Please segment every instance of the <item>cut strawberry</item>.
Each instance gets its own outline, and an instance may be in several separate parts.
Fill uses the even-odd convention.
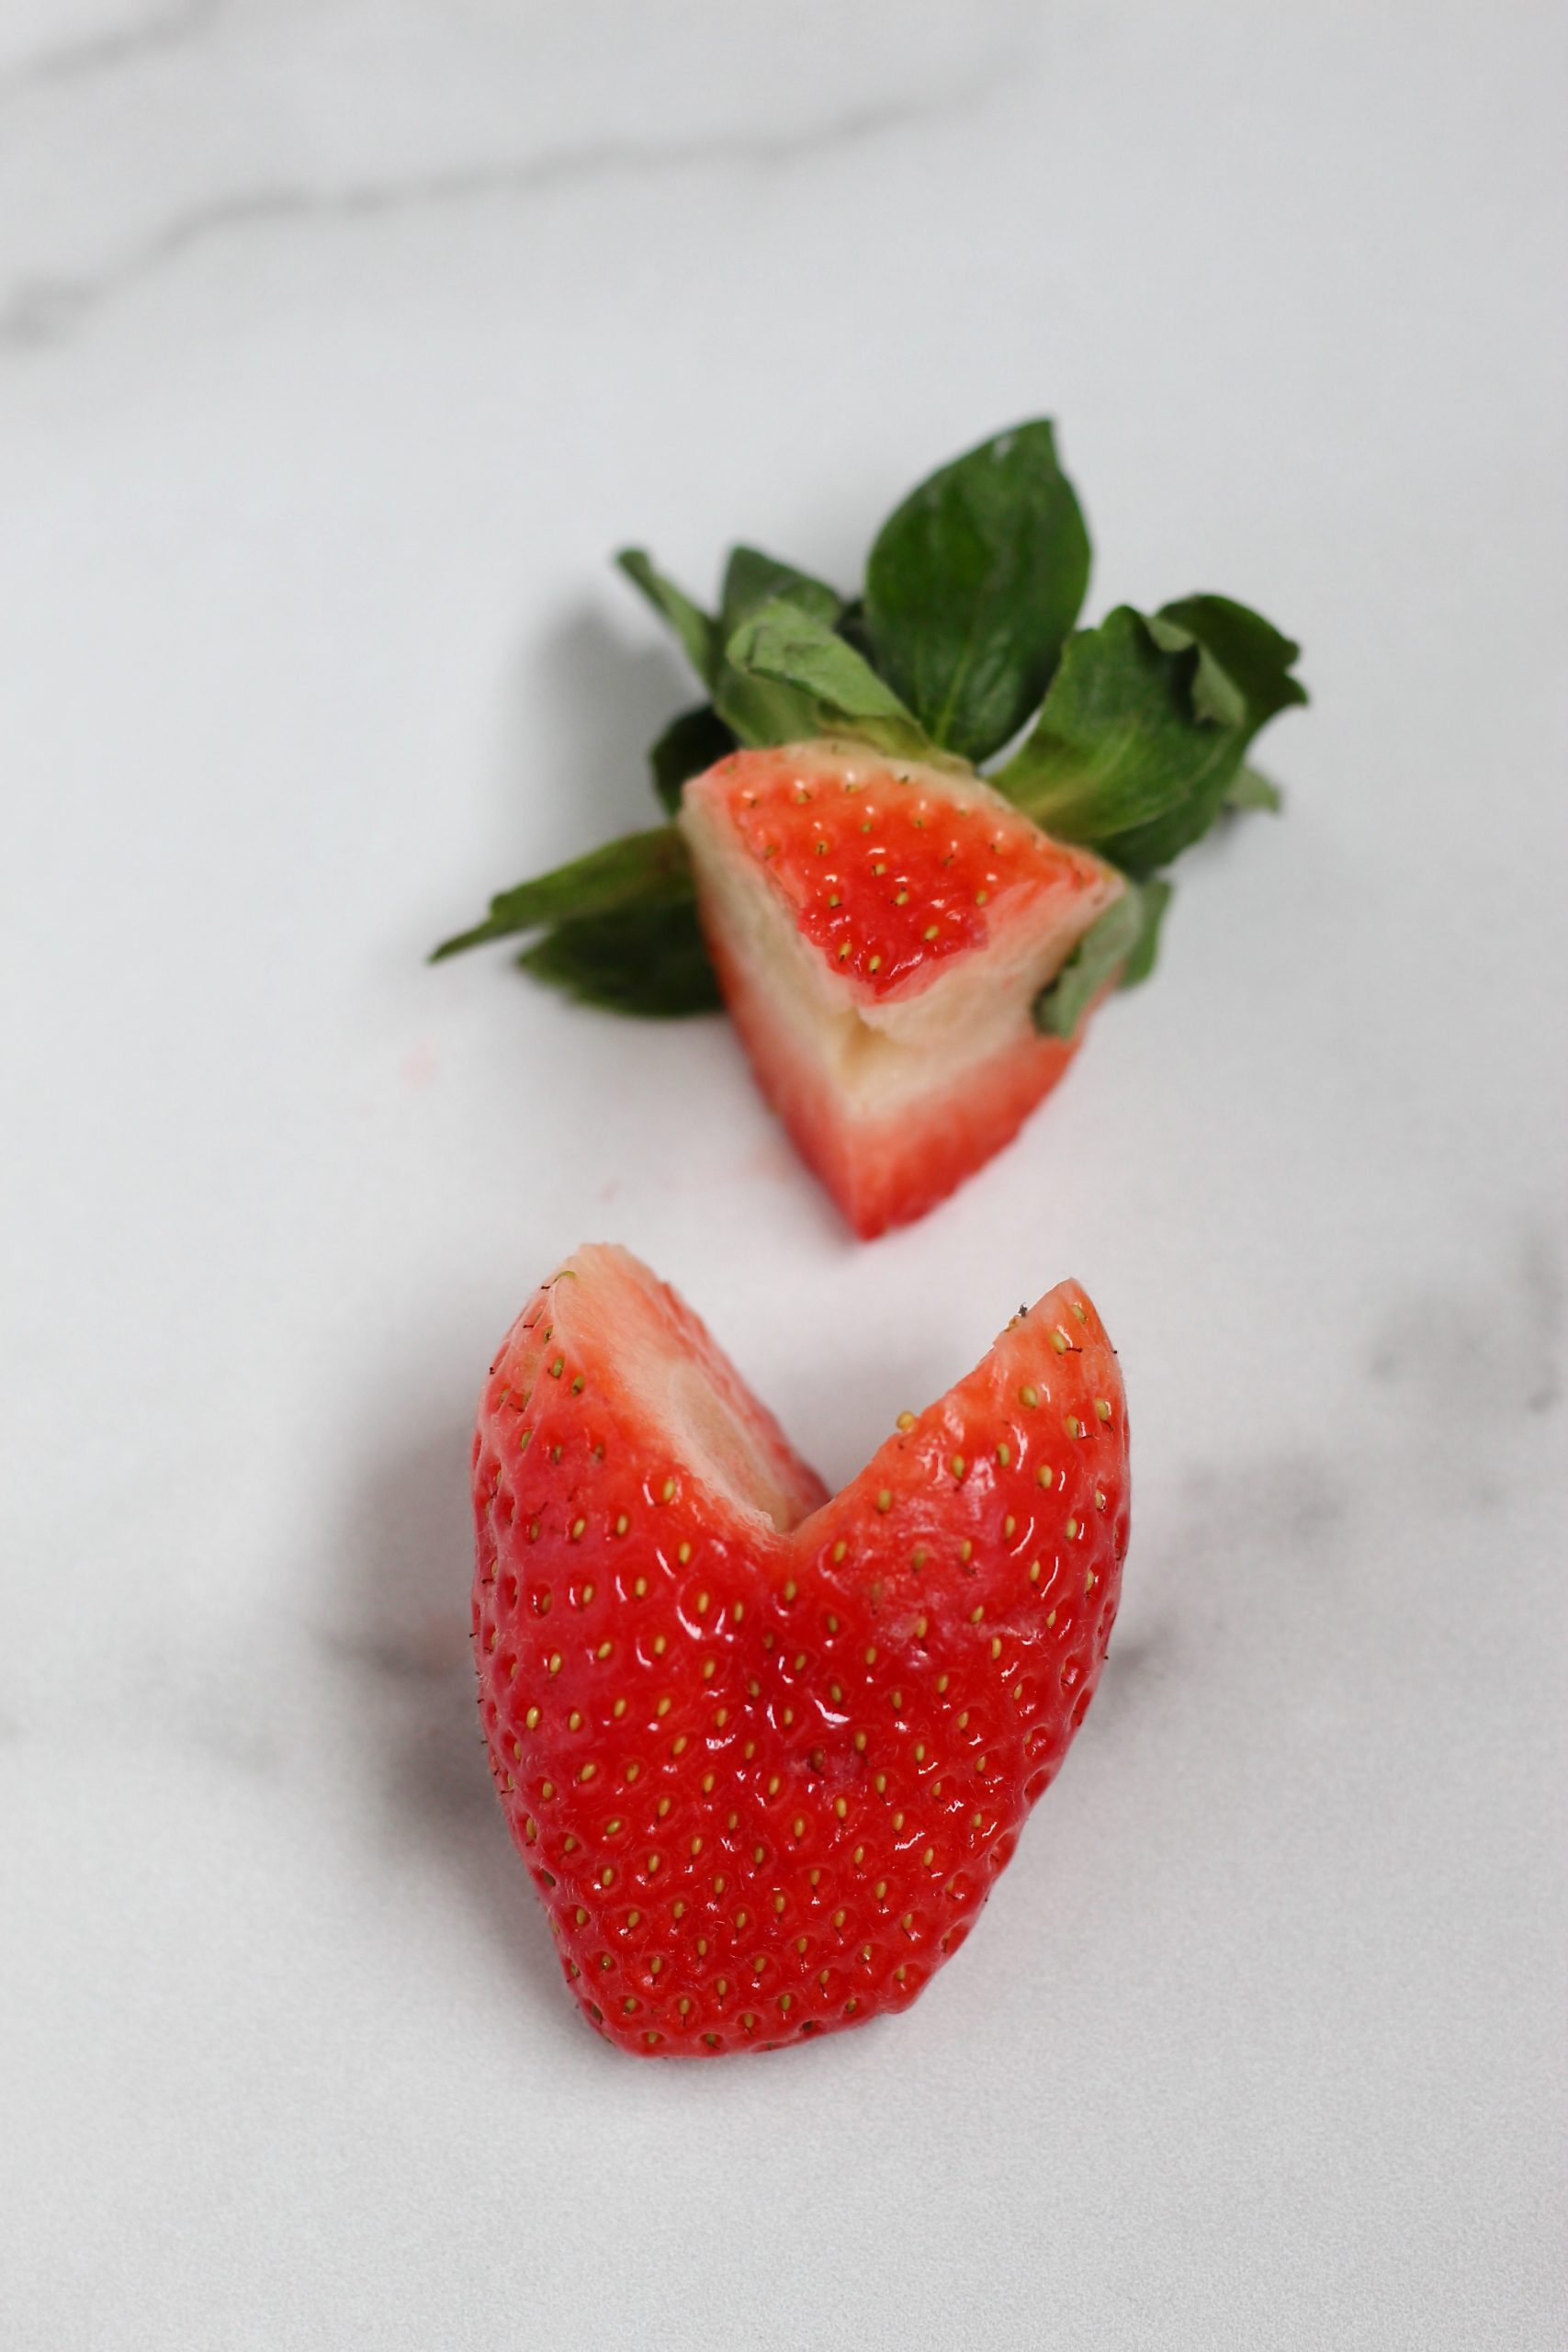
[[[1274,717],[1304,701],[1294,642],[1234,599],[1199,593],[1143,613],[1122,605],[1091,628],[1075,627],[1089,576],[1089,537],[1048,421],[1002,432],[921,482],[882,525],[855,595],[745,545],[731,548],[716,609],[701,607],[637,548],[620,565],[677,636],[708,697],[670,722],[649,753],[656,792],[674,822],[624,839],[492,898],[487,917],[435,953],[533,933],[517,960],[547,984],[622,1014],[694,1014],[727,1001],[761,1081],[804,1153],[863,1236],[921,1215],[1007,1142],[1066,1066],[1096,1002],[1152,971],[1175,860],[1234,811],[1280,807],[1279,791],[1248,764],[1255,737]]]
[[[908,2005],[963,1939],[1089,1705],[1116,1611],[1128,1523],[1127,1430],[1119,1368],[1095,1312],[1077,1284],[1065,1283],[1011,1323],[976,1370],[920,1415],[908,1414],[860,1476],[830,1499],[686,1307],[623,1250],[585,1248],[536,1294],[494,1360],[473,1447],[477,1562],[473,1620],[483,1734],[512,1831],[548,1912],[571,1991],[605,2038],[637,2054],[711,2055],[829,2031]]]
[[[763,1089],[855,1230],[864,1238],[921,1215],[1005,1144],[1065,1069],[1077,1041],[1041,1035],[1031,1007],[1124,884],[1097,857],[1054,842],[976,776],[884,756],[848,741],[734,753],[685,786],[681,824],[691,850],[705,933],[728,1004]]]

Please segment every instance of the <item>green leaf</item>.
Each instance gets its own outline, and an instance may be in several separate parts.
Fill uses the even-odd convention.
[[[730,551],[721,598],[720,641],[723,650],[744,625],[772,604],[784,602],[830,630],[845,608],[836,591],[818,580],[753,548],[739,545]],[[815,702],[787,682],[737,669],[721,649],[714,698],[723,718],[740,741],[757,746],[800,741],[820,731]]]
[[[639,590],[657,613],[673,628],[699,677],[711,692],[716,676],[720,646],[719,624],[656,569],[647,552],[638,548],[621,549],[615,560],[618,566]]]
[[[1225,598],[1201,595],[1167,606],[1150,620],[1126,605],[1070,641],[1032,734],[993,781],[1050,832],[1090,846],[1138,879],[1160,870],[1209,830],[1225,805],[1268,805],[1261,780],[1239,782],[1246,750],[1268,718],[1306,697],[1288,669],[1299,649],[1258,616]]]
[[[682,1017],[719,1010],[722,1001],[693,904],[686,902],[627,906],[608,913],[580,916],[562,922],[516,958],[520,967],[540,980],[580,1001],[626,1015],[643,1018]]]
[[[683,785],[690,776],[700,774],[736,748],[737,739],[710,705],[701,705],[677,715],[651,746],[648,754],[657,795],[671,816],[679,810]]]
[[[737,666],[728,646],[721,659],[714,691],[715,706],[722,720],[739,741],[752,748],[805,741],[823,731],[814,697],[791,684]]]
[[[1090,568],[1090,544],[1076,494],[1058,463],[1051,424],[1035,420],[996,436],[930,477],[897,509],[877,536],[868,563],[865,610],[877,666],[937,743],[971,761],[980,761],[1007,742],[1040,703],[1082,604]]]
[[[783,599],[830,628],[835,626],[844,609],[843,601],[830,586],[783,561],[750,547],[739,544],[729,553],[721,596],[720,625],[723,640],[727,641],[744,622],[772,602]]]
[[[493,899],[488,922],[442,944],[432,961],[478,944],[547,926],[545,936],[523,951],[516,961],[536,978],[585,1001],[641,1017],[680,1015],[716,1009],[720,1000],[697,920],[692,873],[683,840],[672,824],[625,838]]]
[[[694,888],[686,846],[673,824],[615,840],[580,858],[492,898],[485,922],[440,944],[429,958],[434,962],[483,944],[574,917],[604,915],[632,906],[667,906],[691,900]]]
[[[1081,632],[1069,643],[1033,732],[993,781],[1049,831],[1063,839],[1095,847],[1136,876],[1155,870],[1211,823],[1242,759],[1241,733],[1195,717],[1190,691],[1199,658],[1194,645],[1170,651],[1160,647],[1148,622],[1130,606],[1121,606],[1096,629]],[[1139,853],[1139,828],[1157,829],[1161,854]],[[1134,845],[1126,855],[1111,845],[1120,842]]]
[[[930,757],[933,748],[899,698],[855,650],[821,621],[792,603],[776,599],[742,625],[726,646],[726,662],[743,679],[755,679],[784,687],[804,705],[809,719],[807,734],[848,733],[900,757]]]
[[[1136,888],[1141,902],[1140,931],[1122,967],[1118,985],[1123,990],[1137,987],[1149,978],[1156,965],[1164,918],[1173,895],[1172,885],[1162,877],[1152,877]]]
[[[1074,1037],[1089,1005],[1126,967],[1138,950],[1145,933],[1145,914],[1143,892],[1132,884],[1091,925],[1053,980],[1035,998],[1032,1007],[1033,1025],[1043,1034],[1067,1039]]]
[[[869,629],[863,598],[854,598],[846,603],[837,621],[838,633],[875,668],[875,653]]]
[[[1152,626],[1160,633],[1180,632],[1202,650],[1193,699],[1198,716],[1244,727],[1249,739],[1280,710],[1308,702],[1306,689],[1290,673],[1302,649],[1257,613],[1233,600],[1213,594],[1199,594],[1164,605]]]
[[[1284,807],[1284,797],[1280,788],[1254,767],[1243,764],[1225,796],[1225,806],[1231,809],[1240,811],[1256,809],[1278,814]]]

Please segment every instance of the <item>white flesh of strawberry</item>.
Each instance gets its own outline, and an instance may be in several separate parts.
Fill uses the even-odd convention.
[[[792,1056],[825,1080],[847,1122],[880,1125],[933,1096],[944,1095],[1031,1033],[1031,1005],[1096,919],[1122,892],[1122,881],[1108,867],[1094,888],[1054,891],[1025,885],[998,893],[990,910],[990,938],[984,946],[934,962],[881,999],[800,934],[792,907],[731,824],[725,795],[705,776],[687,788],[680,820],[692,854],[706,924],[767,1002]],[[800,770],[837,779],[886,773],[887,758],[863,747],[828,741],[795,751]],[[897,770],[929,793],[958,802],[993,804],[1017,824],[1017,811],[982,780],[899,760]]]

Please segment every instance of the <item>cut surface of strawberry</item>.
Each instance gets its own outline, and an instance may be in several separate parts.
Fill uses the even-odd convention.
[[[921,1215],[1005,1144],[1066,1068],[1077,1041],[1040,1035],[1031,1015],[1033,1001],[1125,885],[1094,854],[1054,841],[976,775],[886,756],[853,741],[819,741],[733,753],[685,785],[680,821],[692,855],[705,933],[728,1005],[764,1091],[857,1233],[865,1238]]]
[[[677,1296],[620,1249],[582,1249],[533,1296],[495,1357],[480,1404],[472,1457],[477,1548],[473,1626],[484,1740],[510,1827],[548,1914],[570,1986],[597,2031],[636,2055],[711,2055],[808,2039],[907,2006],[961,1942],[1089,1705],[1116,1611],[1129,1510],[1126,1415],[1115,1354],[1086,1295],[1068,1282],[1015,1317],[976,1369],[922,1413],[907,1413],[863,1472],[831,1497]]]

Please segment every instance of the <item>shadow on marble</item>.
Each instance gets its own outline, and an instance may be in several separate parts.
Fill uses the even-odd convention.
[[[344,1588],[332,1630],[319,1636],[379,1792],[379,1824],[387,1852],[411,1864],[429,1885],[462,1905],[540,2018],[577,2040],[580,2030],[562,1993],[553,1941],[495,1802],[479,1731],[468,1631],[472,1544],[468,1483],[470,1424],[456,1417],[449,1399],[400,1442],[382,1438],[363,1461],[347,1509],[348,1538],[341,1551]]]
[[[1327,1458],[1302,1446],[1247,1460],[1193,1465],[1169,1497],[1162,1518],[1134,1512],[1132,1603],[1112,1634],[1095,1711],[1100,1728],[1130,1726],[1147,1713],[1162,1714],[1174,1690],[1179,1706],[1186,1679],[1218,1647],[1248,1653],[1247,1612],[1257,1626],[1318,1613],[1325,1585],[1333,1583],[1343,1555],[1350,1509]]]
[[[1406,1291],[1393,1301],[1376,1326],[1364,1365],[1368,1378],[1377,1388],[1407,1396],[1436,1425],[1447,1419],[1462,1426],[1442,1436],[1461,1435],[1466,1426],[1483,1436],[1487,1419],[1513,1420],[1521,1413],[1535,1419],[1552,1413],[1563,1396],[1562,1341],[1568,1320],[1568,1281],[1562,1241],[1548,1218],[1521,1211],[1504,1238],[1495,1272],[1483,1289],[1473,1281],[1458,1292],[1451,1284]],[[1462,1390],[1455,1380],[1453,1366],[1460,1351],[1471,1370]]]
[[[630,645],[596,604],[584,600],[570,605],[520,644],[506,684],[501,755],[502,790],[509,812],[525,798],[560,818],[559,854],[570,855],[622,831],[658,825],[664,814],[652,788],[647,749],[676,713],[702,700],[701,687],[661,644]],[[541,744],[548,747],[549,774],[541,774]],[[624,591],[629,607],[637,603],[629,587]]]

